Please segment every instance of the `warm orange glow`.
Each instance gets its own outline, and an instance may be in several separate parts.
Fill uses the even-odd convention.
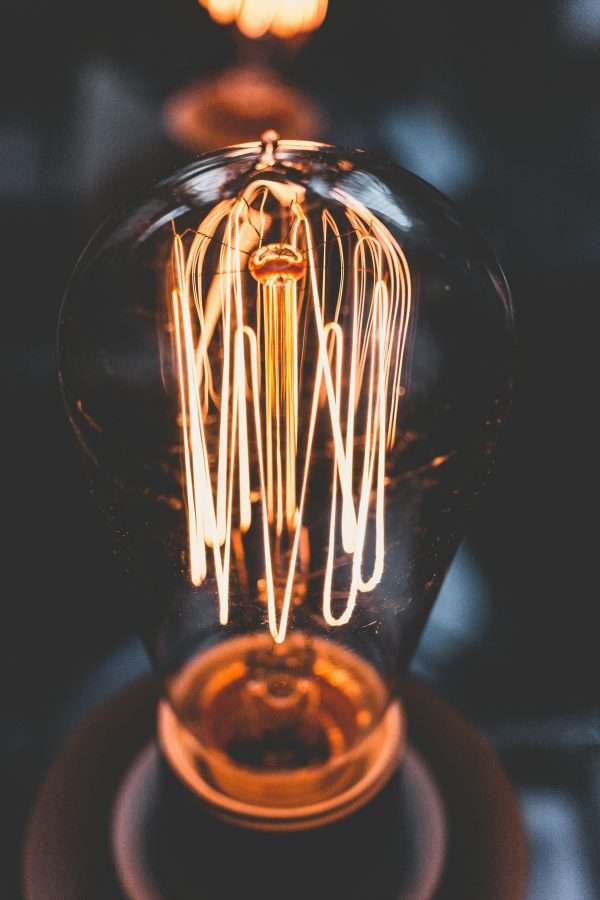
[[[329,525],[322,584],[322,612],[328,626],[348,623],[361,593],[373,591],[384,574],[386,453],[394,445],[411,313],[411,277],[405,255],[384,224],[339,189],[340,212],[307,213],[301,188],[267,177],[255,179],[239,196],[218,203],[185,246],[181,235],[174,236],[172,308],[173,331],[180,399],[185,498],[187,507],[191,582],[199,586],[207,576],[207,548],[212,552],[222,625],[229,620],[229,568],[244,569],[243,535],[256,528],[264,557],[264,576],[258,585],[265,598],[271,635],[280,644],[285,638],[292,608],[309,561],[306,514],[317,429],[320,433],[319,452],[329,445],[331,480],[322,500],[328,507]],[[345,608],[336,615],[333,610],[335,561],[341,552],[351,560],[351,576],[344,592]],[[273,242],[274,221],[285,223],[286,242]]]
[[[316,30],[323,22],[327,14],[328,0],[199,0],[200,4],[206,8],[213,19],[221,24],[236,24],[239,30],[248,38],[258,38],[268,33],[280,38],[290,38],[300,34]]]

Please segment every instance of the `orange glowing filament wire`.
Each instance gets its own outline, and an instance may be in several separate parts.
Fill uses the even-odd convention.
[[[235,534],[248,532],[257,516],[264,556],[264,582],[269,630],[276,643],[285,641],[297,579],[307,560],[305,511],[317,425],[325,410],[332,456],[328,539],[323,577],[322,612],[327,625],[338,626],[349,622],[360,594],[372,591],[383,578],[385,551],[385,453],[394,445],[412,307],[411,277],[405,255],[386,227],[358,203],[338,190],[337,198],[343,205],[343,224],[327,209],[316,224],[304,212],[302,190],[263,178],[254,182],[237,198],[220,202],[199,226],[186,253],[181,235],[174,236],[171,307],[180,407],[191,582],[199,586],[208,574],[207,549],[212,551],[222,625],[229,618],[229,576],[232,549],[239,558],[241,542]],[[344,610],[336,615],[332,606],[335,550],[339,544],[352,562]],[[290,219],[285,242],[266,242],[274,218],[268,210],[273,203]],[[301,382],[308,352],[312,382],[306,409],[301,408]],[[275,561],[282,536],[287,539],[286,575],[277,578]],[[207,255],[218,233],[220,244],[217,266],[207,264]],[[336,253],[335,297],[331,303],[328,270]],[[373,560],[367,573],[365,557],[369,534]],[[346,293],[349,297],[349,315],[340,315]],[[324,310],[335,306],[328,322]],[[238,504],[233,503],[237,476]],[[315,339],[307,344],[308,330]]]

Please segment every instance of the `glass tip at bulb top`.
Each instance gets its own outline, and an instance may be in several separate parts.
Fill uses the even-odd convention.
[[[177,232],[172,242],[171,329],[177,363],[191,582],[198,587],[205,581],[212,556],[222,625],[229,621],[231,567],[244,570],[244,536],[251,531],[263,549],[264,573],[257,582],[266,601],[268,628],[276,644],[285,641],[294,602],[306,589],[305,581],[312,565],[307,529],[307,506],[322,477],[322,464],[314,465],[326,445],[332,450],[329,474],[329,523],[321,579],[322,615],[330,628],[348,623],[361,594],[371,592],[383,577],[385,558],[386,454],[394,447],[413,308],[411,276],[404,252],[387,227],[352,196],[339,192],[339,209],[325,208],[316,217],[307,206],[305,189],[275,173],[278,136],[267,132],[257,159],[256,173],[234,197],[220,201],[201,222],[187,245]],[[347,563],[341,568],[336,562],[342,553]],[[210,256],[217,237],[218,255]]]

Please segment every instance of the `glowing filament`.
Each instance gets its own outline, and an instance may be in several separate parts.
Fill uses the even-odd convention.
[[[411,281],[405,255],[385,226],[349,197],[339,193],[342,213],[323,212],[317,223],[306,215],[297,188],[266,179],[253,182],[240,197],[220,202],[200,225],[186,253],[181,236],[174,237],[171,313],[181,416],[184,492],[186,501],[191,582],[199,586],[208,575],[207,549],[212,551],[222,624],[229,616],[229,576],[232,549],[241,584],[248,586],[242,535],[255,528],[263,552],[264,576],[258,582],[266,601],[268,624],[273,639],[280,644],[286,637],[293,602],[301,591],[311,557],[306,507],[316,455],[330,459],[330,486],[318,497],[328,520],[322,587],[322,613],[328,626],[343,625],[350,620],[360,594],[375,590],[384,573],[386,453],[394,445],[411,313]],[[350,563],[344,608],[335,613],[334,565],[341,554]],[[265,241],[275,220],[273,202],[287,222],[285,242]],[[206,255],[218,252],[210,265]],[[221,249],[213,249],[218,234]]]

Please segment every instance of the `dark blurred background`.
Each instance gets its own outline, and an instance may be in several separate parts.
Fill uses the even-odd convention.
[[[331,0],[328,18],[317,34],[276,59],[286,79],[319,102],[327,118],[323,139],[369,148],[404,165],[449,194],[492,241],[512,285],[519,327],[520,373],[514,411],[493,482],[452,569],[413,666],[490,735],[520,793],[534,859],[531,900],[592,900],[600,895],[600,731],[595,556],[588,533],[596,530],[591,478],[596,467],[585,431],[597,408],[589,390],[598,351],[584,349],[600,295],[600,0],[504,0],[499,4],[470,0]],[[97,5],[66,0],[5,0],[0,5],[0,255],[2,269],[1,410],[3,582],[0,633],[1,734],[0,827],[4,833],[0,871],[0,898],[18,898],[20,841],[31,799],[61,736],[90,701],[143,662],[121,594],[106,535],[89,503],[57,387],[53,342],[59,302],[74,262],[107,210],[118,207],[192,156],[170,140],[161,123],[161,108],[173,91],[233,63],[243,50],[233,31],[214,24],[194,0],[105,0]],[[122,646],[111,676],[90,677],[107,655]]]

